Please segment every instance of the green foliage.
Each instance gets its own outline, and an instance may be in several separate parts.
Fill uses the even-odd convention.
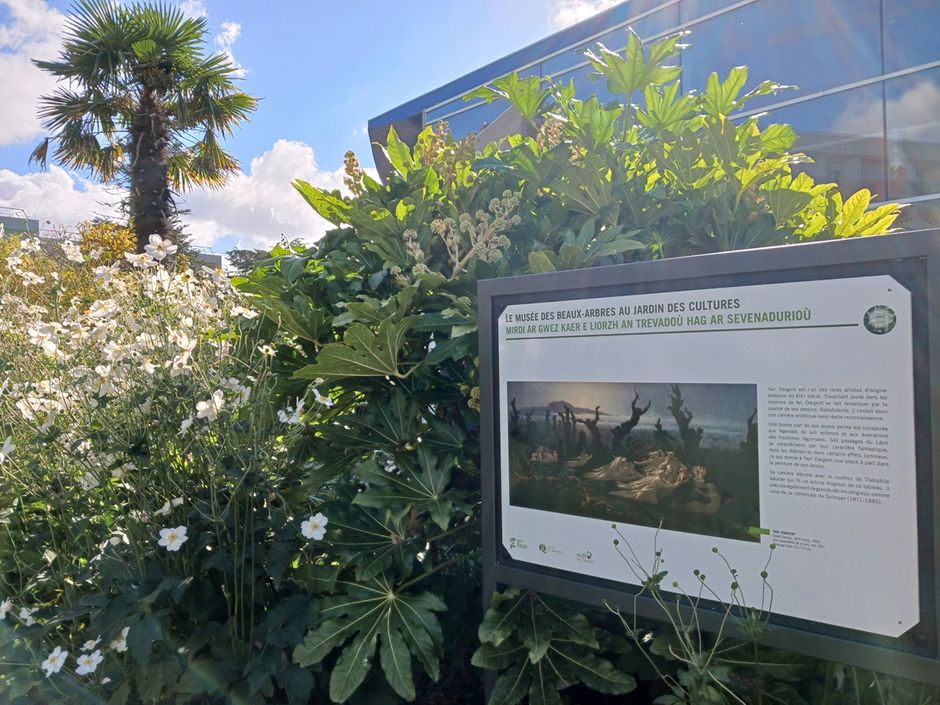
[[[818,184],[797,170],[807,157],[788,153],[797,137],[789,126],[730,119],[750,100],[785,88],[769,81],[747,91],[747,69],[734,68],[724,80],[712,76],[705,93],[680,95],[677,84],[679,35],[645,47],[631,34],[625,55],[598,48],[588,59],[620,102],[576,99],[573,85],[510,75],[478,90],[473,96],[509,102],[529,124],[528,130],[474,152],[468,140],[455,141],[445,129],[425,128],[412,150],[391,130],[384,148],[394,171],[386,186],[368,180],[347,156],[347,185],[356,196],[348,198],[299,182],[294,185],[316,212],[337,226],[314,247],[273,259],[236,283],[287,336],[275,359],[284,395],[299,395],[312,386],[336,403],[309,427],[308,449],[322,481],[323,510],[337,529],[328,555],[339,571],[334,594],[322,602],[320,623],[293,653],[297,664],[328,664],[332,699],[353,698],[380,673],[389,690],[406,699],[420,698],[420,684],[462,673],[462,647],[440,651],[439,642],[459,644],[467,623],[448,626],[434,607],[469,605],[480,587],[471,574],[479,546],[478,405],[475,292],[477,279],[595,266],[709,252],[887,232],[899,210],[892,205],[869,211],[866,191],[844,199],[833,184]],[[593,626],[570,605],[512,591],[496,597],[481,626],[473,663],[500,671],[493,702],[559,703],[582,687],[606,693],[626,693],[636,682],[623,669],[627,642]],[[413,604],[420,623],[408,622],[406,606]]]
[[[611,662],[598,655],[601,647],[595,632],[584,615],[560,603],[548,601],[534,593],[521,593],[516,589],[495,595],[479,629],[481,646],[473,656],[474,665],[493,670],[503,670],[495,685],[490,701],[491,705],[511,705],[528,696],[528,703],[540,705],[563,702],[560,691],[574,683],[580,682],[601,693],[620,694],[631,691],[636,685],[634,678],[617,670]]]
[[[518,590],[495,595],[481,625],[479,429],[476,288],[478,279],[887,232],[899,210],[893,204],[870,211],[867,191],[843,197],[834,184],[818,184],[798,170],[805,157],[788,153],[796,138],[790,127],[730,118],[751,99],[783,88],[766,82],[748,92],[745,68],[711,80],[702,95],[680,95],[676,83],[679,36],[644,47],[632,34],[623,56],[599,47],[588,59],[619,101],[575,98],[573,85],[509,75],[476,92],[486,100],[506,100],[529,122],[529,129],[476,152],[471,139],[455,141],[444,128],[423,130],[412,149],[391,131],[385,149],[395,172],[385,186],[370,180],[347,154],[347,197],[298,181],[293,186],[314,210],[336,226],[313,247],[279,246],[251,272],[234,280],[244,300],[215,277],[172,276],[161,268],[117,288],[119,302],[67,301],[54,291],[44,303],[50,320],[35,320],[35,281],[18,249],[7,280],[22,289],[0,319],[0,369],[14,384],[0,400],[0,442],[9,434],[17,446],[0,466],[4,531],[0,553],[4,590],[18,608],[35,604],[35,616],[14,617],[0,673],[3,701],[140,703],[479,702],[480,673],[467,664],[499,670],[494,702],[564,703],[645,690],[678,703],[691,692],[703,701],[760,679],[762,693],[796,704],[794,692],[846,692],[834,669],[824,685],[787,660],[767,654],[768,670],[749,676],[750,663],[702,661],[703,647],[689,639],[629,623],[634,645],[602,624],[604,616]],[[85,641],[117,642],[127,626],[127,650],[111,646],[94,678],[81,678],[73,663],[46,679],[38,666],[56,644],[78,653]],[[173,552],[157,544],[157,515],[188,529],[188,541]],[[150,65],[161,42],[141,35],[120,58]],[[674,673],[669,692],[657,691],[656,671]],[[111,4],[90,1],[81,6],[110,18]],[[76,396],[60,410],[60,390]],[[656,587],[665,573],[647,575]],[[95,329],[100,314],[110,327]]]

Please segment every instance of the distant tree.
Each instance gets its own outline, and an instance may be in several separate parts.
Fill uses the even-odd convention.
[[[257,108],[257,99],[236,88],[237,69],[225,54],[205,54],[207,27],[205,18],[186,18],[180,10],[165,4],[120,4],[113,0],[79,0],[72,8],[65,29],[64,46],[57,61],[34,61],[38,67],[61,80],[60,88],[40,99],[39,116],[50,133],[32,153],[30,160],[45,165],[53,142],[55,160],[69,167],[87,169],[106,182],[125,181],[129,188],[129,213],[138,251],[142,251],[151,233],[170,238],[175,214],[173,193],[195,187],[220,187],[238,167],[238,161],[221,147],[220,139],[227,136]]]
[[[235,247],[227,251],[226,255],[231,269],[240,274],[249,274],[258,264],[273,257],[272,250],[268,248],[239,248]],[[303,249],[304,243],[299,239],[288,241],[283,238],[278,247],[288,250]]]

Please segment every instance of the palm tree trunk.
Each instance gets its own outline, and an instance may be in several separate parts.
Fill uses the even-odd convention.
[[[166,239],[171,232],[173,202],[168,183],[168,166],[169,162],[168,135],[165,117],[162,113],[155,94],[148,90],[141,95],[138,111],[130,130],[129,160],[130,164],[130,215],[137,242],[137,252],[143,252],[151,234],[157,234]]]

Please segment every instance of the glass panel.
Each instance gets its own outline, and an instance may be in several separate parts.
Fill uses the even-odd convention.
[[[747,65],[751,69],[749,87],[768,79],[800,87],[800,93],[805,94],[879,75],[881,71],[879,0],[759,0],[751,4],[695,25],[689,38],[691,47],[683,53],[685,89],[703,90],[710,74],[716,70],[722,78],[734,66]],[[767,97],[748,104],[753,108],[779,101],[779,97]]]
[[[468,102],[465,102],[462,97],[458,97],[432,110],[428,111],[426,119],[428,123],[433,122],[468,105]]]
[[[886,82],[886,111],[888,147],[889,196],[893,198],[940,193],[940,69],[933,69]]]
[[[543,75],[551,75],[556,76],[562,72],[585,61],[584,52],[600,43],[612,50],[621,51],[626,45],[626,27],[621,27],[605,33],[595,39],[563,52],[542,62],[541,66]],[[672,5],[630,24],[634,30],[643,39],[666,32],[678,25],[678,5]]]
[[[905,230],[932,229],[940,228],[940,199],[914,203],[903,209],[901,215],[895,223],[895,227],[899,227]]]
[[[808,173],[818,182],[837,182],[843,194],[850,194],[861,188],[868,188],[877,200],[886,194],[882,91],[880,85],[875,84],[812,100],[772,111],[769,116],[760,120],[761,127],[772,122],[791,124],[800,138],[792,150],[806,152],[816,163],[800,165],[798,169]]]
[[[470,101],[464,101],[463,93],[427,113],[427,124],[436,121],[469,105],[475,105],[483,103],[482,99],[474,99]],[[534,64],[524,69],[518,71],[520,77],[525,78],[533,75],[540,76],[540,68],[538,64]],[[500,77],[495,75],[494,79]]]
[[[498,100],[491,103],[476,105],[447,119],[451,132],[455,138],[459,139],[472,132],[478,132],[502,114],[510,106],[505,100]]]
[[[884,0],[885,33],[885,69],[889,72],[933,61],[940,60],[940,41],[937,36],[940,29],[940,0]]]
[[[566,83],[573,79],[575,84],[576,97],[583,100],[588,98],[592,95],[596,95],[602,104],[617,99],[607,89],[605,77],[598,77],[592,65],[587,65],[558,76],[557,79]]]
[[[739,0],[682,0],[680,4],[680,14],[681,22],[685,23],[724,8],[738,1]]]

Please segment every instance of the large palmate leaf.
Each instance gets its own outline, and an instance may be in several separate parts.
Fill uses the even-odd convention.
[[[343,425],[326,428],[323,432],[326,438],[333,443],[349,447],[367,448],[371,451],[380,450],[391,452],[402,449],[416,438],[418,431],[417,406],[412,398],[401,389],[395,389],[384,403],[369,404],[363,413],[352,415],[345,419]]]
[[[359,687],[374,664],[375,651],[378,646],[381,668],[389,684],[399,696],[408,701],[414,700],[416,694],[412,671],[412,658],[417,658],[432,679],[438,680],[443,638],[436,613],[447,609],[437,596],[427,592],[418,593],[396,592],[386,576],[381,575],[361,584],[347,583],[345,592],[325,599],[321,614],[324,621],[295,648],[293,658],[298,665],[306,667],[319,663],[334,649],[343,648],[330,676],[330,698],[335,702],[345,702]]]
[[[610,662],[599,655],[600,646],[595,633],[584,615],[559,604],[551,603],[534,593],[512,589],[495,595],[479,629],[480,647],[473,656],[473,663],[480,667],[503,671],[497,679],[490,702],[494,705],[513,705],[527,695],[530,703],[561,703],[558,691],[576,682],[581,682],[600,693],[619,694],[629,692],[637,685],[632,677],[617,670]]]
[[[517,73],[512,73],[493,81],[490,85],[484,86],[468,94],[464,99],[483,98],[487,103],[499,99],[505,99],[514,106],[525,119],[532,121],[537,117],[551,92],[542,86],[542,79],[538,76],[531,76],[521,79]]]
[[[325,345],[318,354],[316,362],[297,371],[294,376],[303,379],[334,379],[346,377],[390,376],[404,379],[411,373],[400,371],[398,357],[405,340],[405,335],[418,319],[415,315],[396,321],[390,317],[381,322],[376,332],[359,321],[347,327],[343,337],[344,342]]]
[[[586,54],[593,67],[607,79],[607,88],[611,93],[631,96],[636,91],[642,91],[649,85],[663,85],[678,78],[681,73],[681,67],[664,65],[666,61],[678,55],[681,35],[677,34],[661,40],[653,44],[644,52],[642,41],[631,28],[628,32],[627,46],[623,56],[602,46],[596,53],[590,51]]]
[[[427,512],[436,525],[445,531],[450,523],[455,502],[460,496],[448,487],[454,462],[453,457],[445,456],[439,459],[431,448],[424,444],[418,448],[416,464],[412,458],[402,455],[396,456],[397,467],[392,469],[381,468],[373,459],[357,467],[358,474],[369,483],[369,488],[357,495],[354,501],[358,505],[392,510],[394,514],[401,516],[408,511]]]

